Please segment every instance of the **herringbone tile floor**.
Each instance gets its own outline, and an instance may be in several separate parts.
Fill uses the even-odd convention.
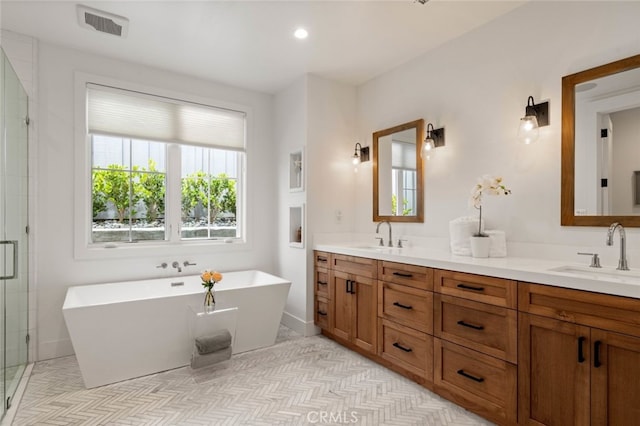
[[[292,425],[319,424],[398,425],[487,425],[491,424],[426,390],[420,386],[360,356],[321,336],[303,338],[282,327],[277,343],[273,347],[236,355],[228,363],[194,371],[186,367],[88,390],[84,387],[75,357],[65,357],[36,363],[14,421],[14,425]]]

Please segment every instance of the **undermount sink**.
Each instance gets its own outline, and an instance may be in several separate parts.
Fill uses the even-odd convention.
[[[376,245],[371,245],[364,244],[360,245],[355,245],[349,246],[350,248],[357,249],[361,249],[374,251],[385,252],[394,252],[402,250],[400,249],[402,248]]]
[[[572,265],[564,265],[562,266],[549,269],[551,271],[568,274],[582,278],[598,279],[606,281],[615,281],[619,282],[640,284],[640,270],[630,270],[624,271],[611,268],[595,268],[586,266]]]

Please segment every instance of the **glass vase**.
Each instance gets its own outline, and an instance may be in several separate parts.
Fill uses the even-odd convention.
[[[210,313],[214,311],[215,309],[215,293],[212,288],[208,288],[206,292],[205,291],[204,306],[204,312],[206,313]]]

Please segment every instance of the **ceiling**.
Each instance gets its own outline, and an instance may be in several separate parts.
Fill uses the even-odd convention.
[[[408,0],[376,1],[195,1],[64,1],[0,0],[2,28],[34,37],[42,41],[216,81],[235,86],[270,93],[281,90],[306,73],[311,73],[330,79],[358,85],[484,24],[522,5],[525,1],[482,1],[432,0],[425,4]],[[128,18],[130,22],[127,38],[120,38],[80,27],[75,16],[78,3]],[[310,31],[307,40],[296,40],[292,34],[299,25]]]

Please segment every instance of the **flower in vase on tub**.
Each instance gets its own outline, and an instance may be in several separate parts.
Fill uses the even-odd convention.
[[[202,284],[207,290],[211,290],[216,283],[222,280],[223,277],[221,273],[213,270],[204,270],[201,275]]]
[[[482,175],[474,186],[471,193],[470,204],[474,207],[479,210],[479,225],[478,232],[473,235],[477,237],[487,237],[488,235],[482,232],[482,198],[483,194],[488,195],[507,195],[511,193],[511,190],[504,185],[502,177],[498,177],[489,175]]]

